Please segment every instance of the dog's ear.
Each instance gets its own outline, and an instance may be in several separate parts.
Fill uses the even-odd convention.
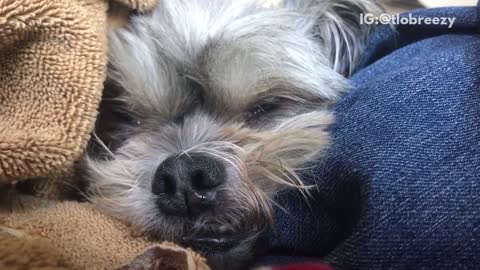
[[[331,63],[333,69],[338,72],[347,76],[353,73],[358,62],[367,37],[375,25],[364,24],[361,20],[361,16],[368,14],[379,15],[383,10],[380,5],[374,0],[283,0],[284,7],[294,10],[303,14],[308,18],[313,21],[310,31],[321,43]]]
[[[111,158],[109,152],[115,150],[125,141],[128,134],[124,127],[126,126],[127,122],[133,121],[126,108],[128,108],[120,98],[124,90],[118,85],[108,78],[104,84],[102,99],[99,108],[94,131],[87,147],[87,153],[91,156],[107,158]]]

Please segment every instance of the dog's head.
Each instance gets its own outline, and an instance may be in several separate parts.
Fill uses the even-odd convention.
[[[100,208],[130,223],[136,230],[161,239],[177,241],[194,247],[208,255],[216,255],[228,252],[245,253],[262,228],[271,221],[272,196],[281,189],[290,188],[307,191],[297,174],[309,162],[315,160],[328,143],[326,128],[333,119],[326,109],[347,87],[343,74],[353,71],[369,27],[358,23],[359,14],[377,8],[367,0],[288,1],[277,8],[263,8],[257,1],[235,0],[164,0],[152,14],[133,18],[129,27],[110,33],[110,70],[97,127],[97,140],[92,149],[104,149],[87,158],[92,199]]]

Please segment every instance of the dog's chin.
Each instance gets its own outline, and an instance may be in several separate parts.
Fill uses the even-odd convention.
[[[257,238],[246,234],[227,235],[215,234],[206,234],[204,235],[198,235],[194,237],[184,237],[181,244],[192,249],[206,258],[209,265],[212,269],[227,269],[231,270],[242,269],[246,269],[245,267],[251,263],[252,257],[252,248]]]
[[[258,226],[240,231],[227,231],[223,229],[212,230],[211,228],[202,230],[196,230],[193,232],[182,236],[175,240],[173,240],[185,248],[189,248],[206,258],[209,265],[212,269],[227,269],[231,270],[242,269],[251,262],[252,256],[252,250],[262,230]],[[154,234],[150,234],[155,238],[161,238]]]
[[[227,253],[231,250],[241,245],[242,241],[241,235],[235,235],[207,233],[203,233],[193,236],[187,236],[182,238],[180,242],[185,246],[187,246],[200,253],[204,254],[205,256],[209,255],[222,254]]]

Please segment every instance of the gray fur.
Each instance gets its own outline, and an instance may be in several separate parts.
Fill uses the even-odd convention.
[[[222,254],[206,254],[218,262],[228,254],[242,259],[250,255],[252,244],[261,230],[271,219],[272,196],[282,188],[294,187],[305,193],[309,193],[296,174],[305,164],[316,159],[328,144],[328,135],[325,130],[333,118],[325,108],[349,88],[343,75],[353,73],[370,29],[357,20],[360,12],[378,12],[378,7],[369,0],[287,0],[278,8],[264,8],[255,0],[163,0],[152,15],[134,17],[128,28],[112,31],[109,36],[110,60],[109,80],[121,89],[119,94],[113,98],[117,107],[122,107],[133,120],[125,123],[113,119],[99,120],[99,127],[109,121],[119,127],[106,136],[98,129],[99,143],[107,154],[92,153],[87,158],[87,169],[91,185],[89,198],[105,211],[131,224],[135,231],[166,240],[179,241],[205,231],[243,236],[237,246]],[[221,161],[227,169],[227,180],[221,192],[218,209],[214,216],[207,216],[192,220],[165,215],[155,207],[155,198],[150,189],[156,168],[169,156],[203,153]],[[126,137],[115,147],[105,138]]]

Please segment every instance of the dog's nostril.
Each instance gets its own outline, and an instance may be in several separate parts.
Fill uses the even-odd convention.
[[[191,177],[190,181],[191,181],[192,188],[196,190],[206,190],[213,189],[219,185],[223,182],[222,176],[218,173],[215,173],[215,168],[211,168],[211,172],[206,172],[203,170],[196,170],[192,172],[190,177]]]
[[[188,167],[188,170],[190,178],[190,182],[193,189],[202,191],[211,190],[215,190],[219,186],[225,182],[226,177],[226,173],[225,166],[219,161],[213,158],[205,156],[198,156],[192,158],[191,162]]]
[[[164,184],[163,183],[164,189],[164,193],[169,194],[174,194],[176,191],[176,181],[172,175],[166,175],[163,180]]]
[[[156,171],[152,184],[152,193],[159,195],[167,195],[172,196],[176,194],[180,183],[181,185],[181,176],[178,171],[179,167],[175,158],[171,157],[162,162]]]
[[[170,172],[161,170],[161,168],[158,169],[155,178],[152,184],[152,192],[157,195],[163,194],[168,195],[173,195],[176,193],[177,185],[177,181],[175,175],[171,174]]]

